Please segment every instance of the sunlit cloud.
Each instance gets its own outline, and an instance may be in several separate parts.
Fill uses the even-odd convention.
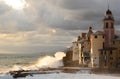
[[[103,0],[89,0],[91,1],[85,0],[0,0],[0,51],[5,53],[34,53],[39,52],[37,53],[49,51],[48,52],[48,53],[52,51],[52,52],[56,50],[60,50],[60,51],[71,46],[72,42],[75,41],[77,36],[82,32],[86,32],[89,26],[92,26],[94,30],[102,28],[102,20],[104,16],[104,14],[107,8],[107,1]],[[115,24],[116,29],[119,29],[120,22],[119,21],[119,13],[120,15],[119,6],[120,0],[116,0],[114,1],[110,1],[110,8],[113,13],[115,17],[116,25]]]
[[[14,9],[19,10],[20,10],[28,6],[28,5],[25,0],[3,0],[6,4]]]
[[[56,29],[51,29],[53,28],[49,29],[49,32],[53,34],[55,34],[57,32]]]

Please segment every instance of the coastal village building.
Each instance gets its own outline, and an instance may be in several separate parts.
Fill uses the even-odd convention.
[[[108,9],[105,14],[105,16],[103,20],[104,25],[103,27],[103,31],[99,31],[93,32],[92,27],[89,27],[89,29],[87,33],[81,33],[78,37],[77,41],[73,42],[73,44],[71,48],[66,52],[66,57],[63,58],[64,64],[66,66],[80,66],[96,68],[119,68],[120,66],[120,37],[115,34],[114,19],[112,12]]]

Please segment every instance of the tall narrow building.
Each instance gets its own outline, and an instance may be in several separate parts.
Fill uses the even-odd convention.
[[[105,48],[107,48],[111,47],[111,41],[114,36],[115,36],[114,29],[114,18],[111,11],[108,9],[105,14],[104,21],[103,19],[104,23],[104,27],[103,30],[104,28],[105,40],[105,46],[104,44]]]

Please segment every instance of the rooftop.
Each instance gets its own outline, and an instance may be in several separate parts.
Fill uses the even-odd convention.
[[[103,35],[104,34],[103,31],[97,31],[92,35]]]

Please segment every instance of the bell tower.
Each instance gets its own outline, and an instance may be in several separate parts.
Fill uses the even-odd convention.
[[[106,11],[104,19],[103,18],[104,25],[103,30],[104,28],[105,40],[105,47],[109,47],[107,48],[111,47],[111,41],[114,36],[115,36],[114,29],[114,18],[111,11],[110,12],[109,7],[107,11]]]

